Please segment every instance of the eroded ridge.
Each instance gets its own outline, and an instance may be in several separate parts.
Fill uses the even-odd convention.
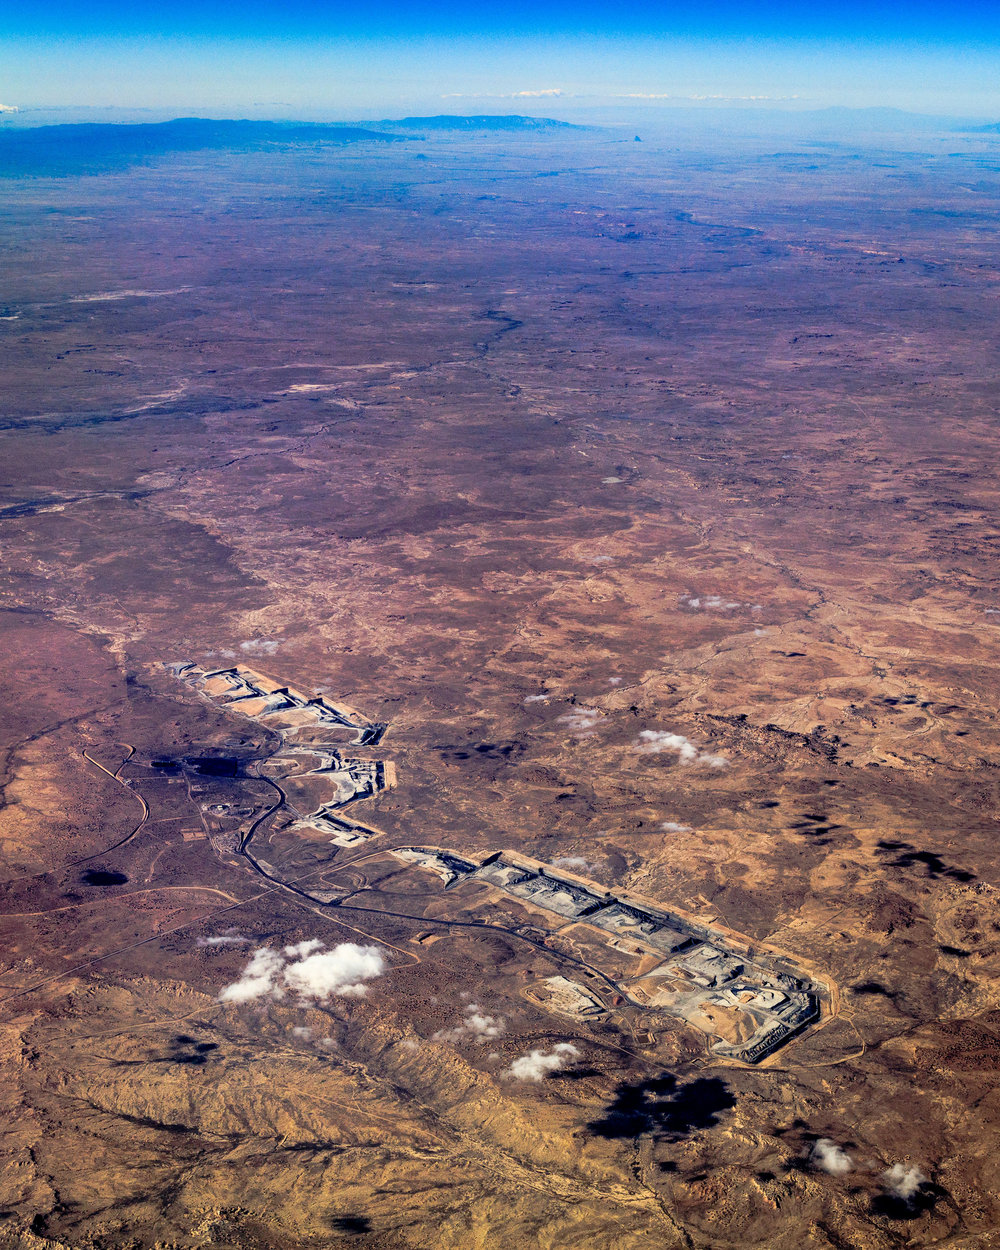
[[[572,946],[585,948],[613,997],[646,1011],[660,1011],[683,1019],[717,1040],[710,1046],[714,1055],[751,1064],[761,1062],[819,1018],[821,987],[776,955],[764,961],[745,938],[701,924],[621,892],[615,892],[510,851],[496,852],[478,863],[443,849],[409,847],[392,851],[393,856],[438,874],[449,892],[477,882],[547,914],[547,928]],[[560,1013],[596,1016],[608,1008],[591,982],[586,988],[562,977],[539,986],[532,997]],[[628,970],[620,956],[637,957],[637,968]],[[568,924],[552,923],[557,916]]]

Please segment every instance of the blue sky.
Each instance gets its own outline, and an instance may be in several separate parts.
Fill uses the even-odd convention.
[[[571,112],[585,107],[630,102],[650,107],[721,103],[799,107],[891,105],[925,111],[1000,116],[1000,0],[913,0],[892,4],[843,0],[809,4],[779,0],[644,2],[613,6],[590,0],[509,0],[474,6],[454,0],[367,0],[348,4],[342,0],[175,0],[171,4],[112,0],[51,0],[44,4],[6,5],[0,35],[0,102],[10,105],[84,105],[275,112],[311,109],[344,116],[391,115],[408,110]]]

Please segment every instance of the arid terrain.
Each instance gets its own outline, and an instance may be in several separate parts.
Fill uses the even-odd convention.
[[[500,131],[436,128],[376,139],[169,152],[121,168],[0,178],[2,667],[0,1247],[287,1250],[345,1246],[386,1250],[873,1250],[1000,1247],[1000,861],[999,437],[1000,141],[995,134],[729,140],[563,128]]]

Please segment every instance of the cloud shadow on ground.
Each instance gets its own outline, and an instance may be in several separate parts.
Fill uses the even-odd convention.
[[[621,1083],[616,1089],[614,1099],[600,1118],[589,1123],[587,1127],[595,1136],[611,1139],[633,1138],[648,1132],[660,1137],[676,1139],[718,1124],[721,1113],[735,1106],[735,1100],[725,1082],[718,1078],[699,1078],[680,1086],[675,1077],[669,1075],[634,1083]]]

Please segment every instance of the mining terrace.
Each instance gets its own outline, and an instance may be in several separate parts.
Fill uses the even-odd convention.
[[[663,1011],[685,1020],[708,1034],[722,1036],[710,1049],[716,1055],[746,1063],[759,1063],[820,1016],[820,988],[789,967],[771,969],[755,957],[750,945],[620,892],[614,892],[511,851],[494,852],[479,863],[438,848],[400,848],[390,854],[438,874],[446,890],[461,893],[463,886],[478,882],[547,914],[550,929],[577,947],[574,938],[599,959],[602,945],[612,961],[601,961],[589,970],[600,972],[604,993],[563,978],[558,985],[534,997],[543,1004],[552,1003],[562,1013],[593,1017],[625,1002],[633,1007]],[[613,962],[613,952],[640,957],[640,972],[634,976],[608,975],[600,963]]]

